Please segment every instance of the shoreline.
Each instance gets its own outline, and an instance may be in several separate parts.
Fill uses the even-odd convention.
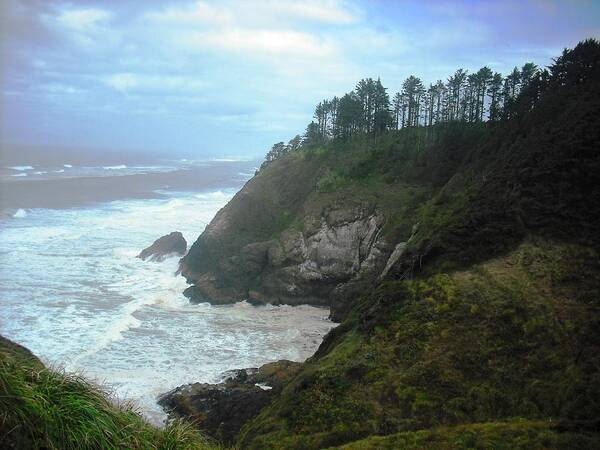
[[[5,265],[0,271],[0,285],[12,280],[5,307],[10,313],[1,327],[3,333],[30,348],[51,364],[62,366],[70,372],[83,371],[90,378],[111,386],[120,399],[133,399],[145,411],[157,410],[156,397],[169,389],[190,381],[217,382],[224,371],[258,365],[284,358],[302,361],[313,354],[332,324],[324,319],[329,314],[327,309],[272,307],[257,308],[246,303],[221,307],[191,304],[181,294],[187,286],[183,278],[171,276],[176,270],[178,258],[171,258],[159,263],[141,261],[135,257],[165,230],[173,229],[177,219],[190,222],[184,229],[187,239],[193,242],[204,226],[231,196],[207,188],[201,191],[160,199],[119,201],[117,205],[91,205],[72,210],[37,210],[0,226],[0,251],[5,253]],[[306,322],[306,329],[287,324]],[[121,364],[119,360],[129,360],[133,369]],[[137,385],[149,386],[144,394]],[[86,267],[96,267],[86,276]],[[194,355],[194,361],[187,361],[186,355]],[[72,340],[73,332],[79,336],[76,342]],[[25,297],[31,297],[34,301],[22,302]],[[38,287],[28,287],[33,279]],[[136,366],[142,371],[133,375]],[[174,348],[165,352],[164,347]]]

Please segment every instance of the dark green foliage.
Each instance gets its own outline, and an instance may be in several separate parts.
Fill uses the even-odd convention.
[[[598,42],[588,40],[562,56],[548,72],[537,72],[530,64],[514,71],[504,84],[506,120],[493,123],[451,123],[393,131],[374,139],[360,135],[350,142],[333,141],[315,151],[314,158],[327,168],[317,178],[318,198],[344,195],[367,196],[375,185],[381,192],[378,204],[388,215],[387,237],[393,242],[405,241],[415,230],[402,261],[391,273],[394,279],[383,283],[356,300],[345,322],[327,336],[318,352],[286,387],[279,398],[241,431],[238,442],[245,448],[327,448],[353,442],[348,448],[594,448],[599,446],[600,388],[600,232],[597,226],[600,220],[600,88]],[[466,111],[460,101],[463,83],[454,81],[449,95],[458,98],[449,111],[459,117]],[[477,105],[477,81],[472,77],[471,107],[467,101],[467,114],[482,117]],[[490,92],[500,96],[498,78],[486,72],[479,75],[497,84]],[[468,74],[458,71],[453,78],[466,80]]]
[[[600,129],[597,125],[600,118],[600,84],[591,80],[587,83],[564,86],[541,98],[533,111],[493,128],[477,150],[470,153],[452,179],[422,211],[420,232],[413,244],[413,252],[420,261],[437,260],[439,264],[468,264],[509,248],[533,230],[546,236],[600,246],[600,234],[595,224],[600,214],[600,158],[596,145],[600,140]]]

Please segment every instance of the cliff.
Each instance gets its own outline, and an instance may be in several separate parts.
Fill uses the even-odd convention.
[[[387,136],[386,141],[375,146],[368,140],[357,140],[351,143],[340,143],[327,148],[307,149],[275,161],[249,181],[215,217],[181,261],[181,272],[192,285],[185,293],[193,301],[224,303],[246,300],[256,303],[289,304],[305,303],[332,307],[332,318],[342,320],[349,300],[348,291],[372,282],[382,275],[398,243],[410,240],[418,220],[416,212],[445,185],[464,156],[472,150],[485,131],[482,125],[465,126],[450,124],[431,131],[418,129]],[[390,170],[388,156],[392,156],[392,164],[403,167],[397,171]],[[382,152],[382,146],[390,149]]]
[[[193,285],[187,293],[193,300],[218,302],[250,299],[255,302],[330,304],[333,317],[343,323],[329,333],[319,349],[260,414],[246,423],[235,439],[242,448],[521,448],[590,448],[599,447],[600,387],[600,232],[596,226],[600,219],[600,59],[596,45],[591,55],[574,54],[566,74],[532,104],[519,103],[509,119],[494,124],[451,124],[401,130],[344,142],[336,141],[292,153],[262,169],[216,217],[182,261],[182,272]]]

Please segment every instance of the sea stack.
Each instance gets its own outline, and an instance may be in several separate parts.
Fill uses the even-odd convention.
[[[160,262],[167,258],[167,257],[176,255],[181,256],[185,255],[187,248],[187,243],[181,232],[176,231],[155,240],[153,244],[143,250],[137,257],[145,261],[147,260]]]

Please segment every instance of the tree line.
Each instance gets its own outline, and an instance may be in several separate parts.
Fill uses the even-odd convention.
[[[265,165],[291,151],[295,151],[305,145],[318,145],[334,139],[349,139],[358,135],[370,135],[377,136],[389,131],[412,127],[432,126],[440,123],[453,122],[475,123],[480,122],[493,122],[510,119],[534,106],[546,90],[566,84],[579,82],[582,78],[599,75],[600,43],[594,39],[586,39],[571,50],[566,49],[548,68],[542,69],[530,61],[520,68],[516,67],[505,76],[485,66],[472,74],[461,68],[456,71],[444,81],[438,80],[426,87],[421,78],[411,75],[403,82],[399,90],[391,98],[380,79],[365,78],[359,81],[354,90],[341,96],[323,100],[315,108],[314,119],[308,126],[303,136],[297,135],[287,144],[280,142],[274,145],[267,155]]]

